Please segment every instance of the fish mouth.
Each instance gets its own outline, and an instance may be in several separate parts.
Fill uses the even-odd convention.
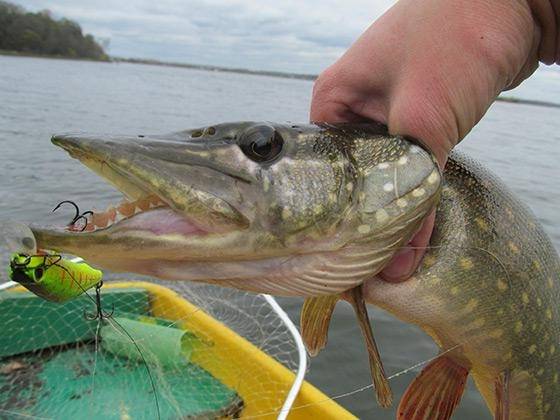
[[[113,185],[125,196],[125,200],[101,212],[95,212],[64,228],[48,229],[32,227],[40,248],[78,254],[80,244],[89,248],[102,243],[129,247],[142,245],[148,252],[145,258],[158,258],[158,252],[167,259],[185,259],[185,251],[179,256],[177,250],[181,247],[191,248],[190,257],[209,259],[208,245],[219,241],[225,244],[250,227],[250,209],[243,205],[243,189],[252,183],[250,176],[220,163],[217,159],[208,159],[209,154],[223,153],[234,146],[223,139],[212,142],[194,142],[190,131],[161,136],[95,136],[76,134],[56,135],[50,140]],[[143,258],[140,249],[134,258]]]

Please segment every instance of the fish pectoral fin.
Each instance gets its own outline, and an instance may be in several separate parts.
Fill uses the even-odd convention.
[[[494,420],[510,420],[510,371],[506,371],[501,373],[498,377],[495,382],[495,407]]]
[[[374,337],[369,318],[366,305],[363,296],[362,284],[348,292],[349,301],[352,305],[356,314],[361,331],[366,343],[371,374],[376,393],[376,398],[380,406],[387,408],[391,406],[393,397],[391,389],[387,378],[384,369]]]
[[[333,311],[340,297],[337,295],[329,295],[316,297],[305,299],[301,312],[300,319],[300,327],[303,340],[310,355],[315,356],[326,346],[328,338],[328,330]]]
[[[450,419],[463,394],[469,370],[447,357],[441,356],[429,363],[408,387],[400,402],[397,412],[397,420],[445,420]]]

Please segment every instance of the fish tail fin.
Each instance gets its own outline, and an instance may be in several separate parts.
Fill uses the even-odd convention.
[[[442,356],[429,363],[408,387],[400,402],[397,412],[397,420],[446,420],[450,419],[463,394],[469,370],[447,357]]]
[[[349,300],[353,307],[357,317],[359,325],[365,340],[368,353],[370,369],[373,382],[375,388],[377,401],[382,407],[387,408],[391,406],[393,397],[391,389],[387,378],[384,369],[374,337],[369,318],[366,305],[363,296],[362,286],[361,285],[349,291]]]
[[[305,299],[301,312],[300,319],[300,327],[303,340],[310,355],[315,356],[326,346],[328,338],[328,329],[334,308],[340,297],[337,295],[328,295],[324,296],[314,297]]]

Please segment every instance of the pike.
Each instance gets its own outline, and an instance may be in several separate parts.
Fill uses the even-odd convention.
[[[336,302],[343,297],[353,304],[366,341],[378,402],[389,407],[392,398],[368,319],[364,299],[421,328],[431,336],[442,351],[411,383],[400,403],[396,416],[401,419],[448,419],[461,399],[468,373],[472,375],[490,410],[499,419],[551,419],[560,416],[560,357],[559,258],[553,246],[529,210],[516,199],[503,183],[467,156],[453,152],[442,175],[433,156],[419,141],[389,134],[383,125],[316,124],[302,125],[242,122],[224,124],[158,136],[109,136],[59,135],[51,140],[121,190],[129,200],[102,213],[94,213],[84,232],[32,227],[39,248],[74,254],[106,269],[138,273],[169,280],[201,281],[262,293],[306,297],[301,318],[302,334],[312,356],[326,345],[329,322]],[[406,245],[433,208],[437,207],[435,232],[420,268],[409,280],[396,284],[383,281],[376,276],[399,249]]]

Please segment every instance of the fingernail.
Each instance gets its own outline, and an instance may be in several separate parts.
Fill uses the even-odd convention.
[[[416,253],[414,249],[409,248],[405,248],[398,251],[393,258],[387,267],[384,268],[381,273],[380,273],[384,280],[391,282],[397,282],[405,280],[411,275],[415,267]]]

